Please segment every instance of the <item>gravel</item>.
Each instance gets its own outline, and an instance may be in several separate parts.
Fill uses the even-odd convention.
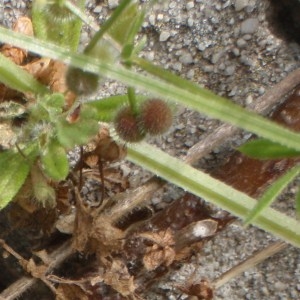
[[[288,42],[274,35],[267,18],[266,11],[269,11],[269,0],[257,0],[201,0],[189,1],[171,0],[157,4],[149,11],[142,30],[147,34],[147,44],[143,52],[144,57],[168,69],[242,105],[253,102],[267,90],[299,66],[300,46],[292,41]],[[205,246],[202,252],[194,255],[191,260],[159,284],[158,290],[163,293],[163,297],[155,293],[147,295],[147,299],[177,299],[178,295],[174,286],[184,283],[188,280],[205,277],[212,280],[257,250],[275,241],[274,237],[254,227],[244,230],[239,223],[235,223]],[[285,250],[243,274],[217,290],[215,299],[228,299],[232,300],[249,299],[253,300],[262,299],[276,300],[287,299],[300,299],[300,250],[290,246]],[[221,123],[184,108],[178,108],[176,122],[166,136],[151,140],[169,153],[180,157],[184,156],[189,148],[214,130]],[[14,18],[25,13],[26,1],[15,1],[3,1],[4,11],[0,9],[3,26],[10,27]],[[96,6],[94,1],[89,1],[87,6],[97,22],[101,23],[118,1],[109,0],[108,5],[102,2]],[[103,95],[123,92],[124,87],[107,81],[102,87]],[[288,194],[279,201],[281,209],[292,214],[294,208]],[[204,163],[214,163],[216,155],[222,154],[222,148],[218,154],[213,154],[207,157]],[[155,197],[154,202],[159,202]]]

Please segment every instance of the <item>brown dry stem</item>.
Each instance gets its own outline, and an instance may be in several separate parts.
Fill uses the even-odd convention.
[[[17,298],[22,295],[25,291],[34,285],[38,280],[37,278],[25,276],[16,281],[1,293],[0,296],[7,300],[12,300]],[[46,269],[44,274],[50,273],[69,257],[73,252],[70,241],[67,241],[50,253],[49,254],[49,258],[51,262],[49,264]]]

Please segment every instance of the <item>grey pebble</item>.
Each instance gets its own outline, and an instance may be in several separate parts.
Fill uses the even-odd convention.
[[[214,54],[213,55],[211,59],[211,63],[216,64],[223,55],[224,53],[224,51],[220,51]]]
[[[248,0],[236,0],[234,4],[234,5],[236,11],[240,11],[244,9],[244,8],[248,6]]]
[[[155,25],[155,20],[156,22],[155,18],[155,15],[153,14],[152,13],[149,17],[149,22],[151,25]]]
[[[95,13],[100,13],[102,11],[102,7],[103,6],[99,5],[95,7],[93,11]]]
[[[186,4],[186,9],[188,10],[192,10],[190,9],[194,8],[194,3],[195,2],[191,1]]]
[[[160,33],[159,40],[161,42],[163,42],[168,40],[170,36],[170,32],[168,31],[163,31]]]
[[[188,18],[187,23],[188,26],[191,27],[194,25],[194,21],[193,18]]]
[[[236,43],[238,48],[242,48],[246,47],[247,43],[244,39],[240,38],[239,38]]]
[[[240,62],[245,65],[248,66],[252,66],[254,65],[254,61],[250,58],[248,56],[242,55],[240,58]]]
[[[119,2],[118,0],[108,0],[108,5],[110,9],[112,9],[118,6]]]
[[[275,281],[274,288],[276,291],[282,291],[286,289],[287,287],[287,285],[285,283],[278,281],[276,283]]]
[[[259,87],[258,91],[259,95],[263,95],[265,92],[265,88],[263,87]]]
[[[183,54],[183,55],[179,57],[179,60],[182,64],[187,65],[193,63],[193,58],[191,54],[190,53],[187,53]]]
[[[242,22],[241,27],[241,34],[252,34],[257,30],[259,23],[258,19],[254,18],[249,18]]]
[[[232,76],[234,74],[235,70],[235,66],[229,66],[225,68],[224,74],[227,76]]]
[[[232,52],[235,56],[239,56],[240,54],[240,50],[238,48],[234,48],[233,47]]]

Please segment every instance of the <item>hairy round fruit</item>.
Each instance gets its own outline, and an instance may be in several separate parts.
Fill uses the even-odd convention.
[[[133,113],[130,107],[129,106],[125,106],[118,112],[115,118],[114,123],[115,129],[118,134],[124,141],[131,142],[138,142],[142,140],[145,136],[144,130],[142,128],[138,119]]]
[[[172,124],[173,115],[169,105],[165,102],[159,99],[148,99],[142,104],[140,118],[142,126],[146,132],[152,135],[157,135],[162,134],[167,131]]]
[[[63,23],[70,22],[76,19],[76,15],[73,13],[67,8],[62,5],[55,3],[51,4],[46,4],[44,8],[45,12],[45,15],[48,15],[49,19],[51,19],[53,23],[54,22],[59,24]]]
[[[92,93],[96,91],[98,87],[99,79],[99,75],[88,72],[85,71],[75,67],[70,66],[72,67],[69,67],[66,76],[66,83],[69,89],[73,92],[78,95],[87,95]]]

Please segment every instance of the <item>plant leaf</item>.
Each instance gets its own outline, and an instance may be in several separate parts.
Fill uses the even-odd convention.
[[[65,179],[69,172],[69,164],[67,156],[65,149],[61,145],[56,139],[52,139],[47,145],[45,150],[43,154],[41,156],[41,160],[45,174],[49,176],[51,178],[57,181]]]
[[[270,206],[271,204],[280,194],[287,186],[300,172],[300,166],[296,164],[296,166],[292,168],[288,171],[282,176],[273,183],[264,193],[258,201],[255,206],[249,213],[247,217],[244,222],[245,226],[254,221],[258,216],[260,214],[264,211],[263,210]]]
[[[246,155],[254,158],[263,159],[278,159],[294,157],[299,157],[300,155],[300,151],[286,147],[280,144],[264,139],[255,139],[257,140],[252,140],[239,147],[240,148],[237,149]]]
[[[24,151],[25,158],[19,152],[15,152],[12,150],[4,151],[0,153],[0,208],[4,208],[16,195],[22,186],[26,179],[30,170],[30,165],[37,155],[36,147],[30,147]]]
[[[119,44],[124,45],[126,44],[128,40],[128,36],[132,29],[132,27],[135,23],[137,18],[139,18],[138,8],[138,4],[136,3],[132,3],[126,7],[122,13],[115,21],[111,27],[109,28],[108,33],[113,39],[119,43]]]
[[[127,8],[130,4],[131,0],[123,0],[114,11],[108,20],[102,24],[101,28],[98,31],[93,37],[89,43],[86,47],[84,51],[86,54],[90,54],[91,52],[102,38],[103,38],[104,34],[108,32],[119,18],[122,14]]]
[[[85,104],[86,107],[90,107],[96,110],[96,117],[98,121],[107,122],[111,122],[114,118],[117,110],[124,105],[128,104],[128,96],[127,94],[125,95],[121,95],[113,96],[102,99],[92,101]],[[146,96],[142,95],[136,95],[136,98],[137,102],[141,102],[147,98]]]
[[[48,92],[47,88],[36,80],[32,75],[22,69],[17,65],[9,59],[0,53],[0,82],[1,82],[12,89],[25,93],[26,92],[31,92],[37,94],[44,94]]]
[[[56,202],[56,194],[54,189],[48,184],[47,180],[41,170],[37,166],[33,166],[30,173],[33,187],[34,197],[45,207],[54,207]]]
[[[69,123],[66,118],[66,114],[60,117],[55,124],[57,133],[57,137],[59,141],[62,145],[68,149],[72,148],[76,145],[80,145],[85,143],[89,141],[93,136],[97,134],[99,127],[98,122],[96,116],[96,110],[84,104],[81,107],[79,119],[76,123]]]

